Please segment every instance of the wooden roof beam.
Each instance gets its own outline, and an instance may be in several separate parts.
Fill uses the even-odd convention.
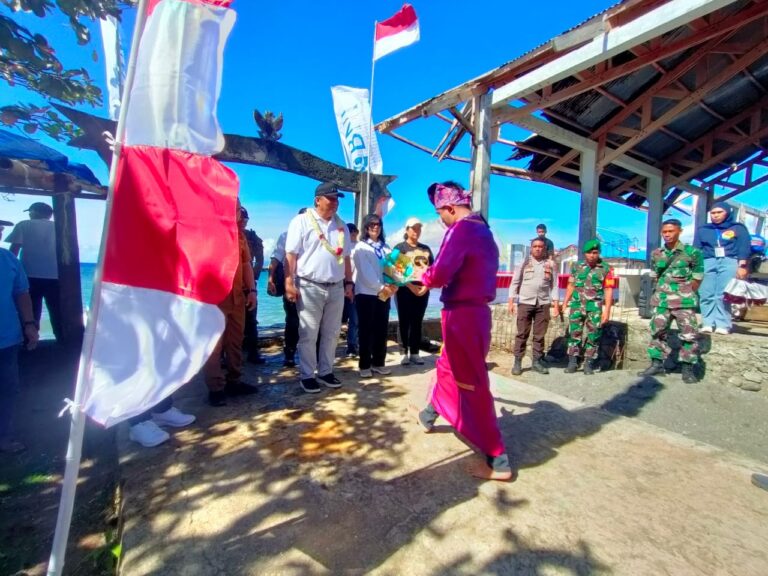
[[[714,38],[728,33],[768,14],[768,4],[763,0],[758,0],[754,5],[736,14],[711,24],[705,28],[699,30],[692,36],[675,41],[665,46],[653,46],[643,53],[644,45],[639,45],[631,50],[640,54],[634,60],[612,68],[606,67],[601,71],[590,72],[584,71],[578,73],[585,78],[583,82],[568,87],[554,93],[546,99],[529,96],[530,104],[516,108],[511,108],[505,113],[509,119],[519,116],[529,115],[537,110],[547,108],[601,85],[624,76],[656,62]],[[500,121],[504,121],[504,116],[499,116]]]
[[[668,186],[676,185],[679,182],[688,180],[703,172],[742,150],[752,145],[756,141],[768,136],[768,124],[754,133],[750,134],[750,140],[744,141],[736,144],[702,162],[698,167],[689,170],[680,175],[671,178],[668,182]]]
[[[589,43],[531,71],[494,91],[491,104],[496,108],[507,106],[507,103],[540,90],[547,85],[594,66],[599,62],[608,59],[634,47],[686,24],[691,21],[731,4],[734,0],[670,0],[623,25],[612,28],[592,39]]]
[[[617,157],[631,148],[651,134],[661,126],[665,125],[693,104],[697,104],[713,90],[732,78],[765,54],[768,49],[768,38],[758,43],[747,53],[733,62],[707,81],[704,85],[700,86],[688,97],[682,100],[659,117],[642,126],[641,132],[637,136],[630,138],[616,149],[607,150],[603,158],[598,161],[603,165],[610,163]]]
[[[666,164],[668,167],[679,161],[684,160],[689,153],[700,148],[708,143],[711,145],[712,138],[716,138],[721,134],[726,133],[749,118],[753,119],[753,131],[759,129],[760,119],[760,115],[763,109],[768,108],[768,95],[766,95],[754,104],[703,135],[673,154],[668,160]]]

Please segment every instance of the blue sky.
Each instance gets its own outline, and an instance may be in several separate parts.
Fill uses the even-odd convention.
[[[369,88],[374,21],[390,17],[403,3],[399,0],[316,2],[301,0],[272,3],[236,0],[237,21],[227,46],[219,116],[223,131],[255,136],[259,133],[252,117],[253,108],[283,113],[285,120],[282,142],[343,165],[344,157],[334,117],[330,89],[333,84]],[[377,61],[373,116],[377,122],[515,58],[611,5],[607,0],[513,3],[488,0],[470,11],[465,1],[413,1],[421,23],[421,41]],[[493,175],[491,182],[490,214],[492,227],[500,243],[524,242],[533,236],[536,223],[547,222],[550,236],[558,247],[574,242],[578,231],[579,194],[546,185]],[[426,237],[434,245],[441,234],[425,192],[429,183],[450,178],[468,184],[469,165],[447,161],[440,163],[428,155],[389,137],[378,135],[385,173],[399,177],[390,187],[397,205],[385,223],[391,238],[410,215],[428,222]],[[251,214],[251,225],[269,246],[300,207],[311,203],[315,182],[271,169],[233,165],[241,180],[241,199]],[[77,48],[71,32],[61,20],[21,15],[21,22],[49,35],[65,65],[86,67],[100,86],[104,86],[100,39],[96,30],[89,46]],[[646,214],[613,203],[600,201],[597,225],[645,241]],[[78,200],[78,222],[82,261],[94,261],[98,250],[104,203]],[[424,143],[437,145],[444,130],[440,120],[418,121],[404,133]],[[53,146],[89,166],[106,182],[108,170],[93,152],[80,152],[59,143]],[[0,198],[0,219],[20,220],[30,198],[18,196],[7,202]],[[757,189],[741,196],[738,200],[768,209],[766,190]],[[20,91],[1,84],[0,105],[23,98]],[[123,23],[123,45],[128,49],[134,16],[126,12]],[[349,196],[341,202],[340,216],[351,220],[354,200]],[[527,133],[504,128],[503,138],[516,139]],[[493,157],[502,159],[509,149],[497,144]],[[106,115],[106,108],[91,111]],[[93,52],[100,56],[94,63]]]

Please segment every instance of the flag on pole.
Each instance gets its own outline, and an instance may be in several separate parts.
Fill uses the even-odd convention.
[[[149,409],[193,377],[211,354],[224,329],[224,317],[217,305],[230,293],[238,261],[236,210],[238,183],[236,174],[210,156],[223,148],[224,140],[214,112],[220,91],[224,44],[236,18],[227,0],[150,0],[146,24],[139,43],[134,79],[127,100],[124,143],[120,148],[102,257],[102,279],[95,289],[93,316],[94,334],[90,360],[84,370],[82,408],[91,418],[108,427]]]
[[[112,15],[99,20],[103,46],[105,67],[105,76],[108,98],[109,119],[115,120],[119,119],[120,101],[124,78],[124,70],[118,20]]]
[[[419,41],[419,22],[415,10],[411,5],[406,3],[397,13],[390,18],[381,22],[377,22],[375,26],[374,61],[390,53]]]
[[[366,172],[370,164],[371,173],[378,174],[383,174],[383,165],[375,133],[371,128],[371,114],[368,90],[343,86],[333,86],[331,89],[338,130],[341,138],[347,168],[360,172]]]

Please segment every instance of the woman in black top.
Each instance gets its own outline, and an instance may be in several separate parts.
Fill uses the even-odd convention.
[[[429,291],[420,296],[416,294],[422,284],[417,280],[408,285],[400,287],[397,292],[397,306],[399,327],[404,354],[401,361],[401,365],[416,364],[420,365],[424,362],[419,356],[419,352],[422,335],[422,324],[429,298]],[[428,246],[418,242],[422,229],[422,223],[416,218],[410,218],[406,223],[406,228],[404,236],[405,241],[400,243],[395,247],[400,253],[409,258],[419,277],[434,260],[432,252]]]

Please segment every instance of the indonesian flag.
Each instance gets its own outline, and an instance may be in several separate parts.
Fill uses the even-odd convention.
[[[91,351],[83,350],[83,411],[96,421],[108,427],[148,410],[192,378],[210,356],[224,329],[224,316],[217,306],[231,290],[238,261],[236,213],[238,178],[230,169],[210,157],[223,148],[224,140],[214,112],[220,90],[224,43],[236,19],[228,0],[151,0],[136,59],[136,72],[127,102],[125,140],[120,148],[102,263],[102,281],[95,286],[91,322],[95,322]]]
[[[411,5],[406,3],[393,17],[381,22],[377,22],[375,26],[374,61],[390,53],[414,43],[419,40],[419,22],[414,9]]]

